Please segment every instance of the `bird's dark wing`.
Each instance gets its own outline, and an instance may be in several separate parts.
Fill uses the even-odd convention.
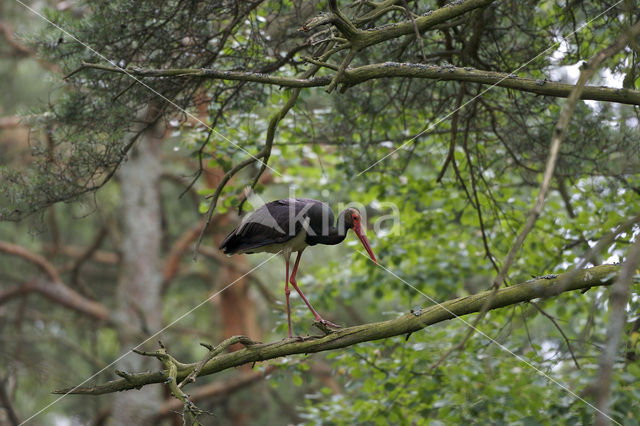
[[[264,205],[245,217],[242,224],[228,235],[222,243],[220,249],[227,254],[243,252],[260,247],[272,244],[283,243],[293,238],[301,231],[303,226],[300,220],[294,220],[303,207],[302,203],[295,199],[285,199],[271,202]]]

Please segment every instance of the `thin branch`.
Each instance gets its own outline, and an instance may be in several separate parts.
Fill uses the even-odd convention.
[[[327,93],[331,93],[342,79],[343,76],[346,71],[348,66],[352,61],[355,57],[358,52],[358,50],[351,48],[346,56],[340,65],[336,73],[326,89],[325,90]]]
[[[300,94],[301,90],[298,88],[292,90],[288,99],[284,106],[270,118],[265,141],[265,145],[261,153],[265,154],[260,168],[249,187],[253,190],[266,169],[266,165],[270,156],[275,137],[275,132],[279,123],[286,115],[295,104]],[[320,54],[319,61],[323,63],[332,53],[332,42],[322,47],[318,53]],[[315,64],[302,74],[302,78],[308,78],[314,75],[321,67]],[[240,202],[238,208],[239,215],[242,213],[242,209],[246,200],[246,193],[245,196]]]
[[[368,5],[373,6],[373,9],[369,11],[365,14],[361,16],[354,19],[353,23],[359,28],[385,14],[392,11],[400,11],[404,13],[405,9],[395,4],[400,2],[400,0],[388,0],[383,2],[375,3],[372,2]]]
[[[536,308],[540,313],[552,322],[552,323],[560,333],[564,340],[566,344],[571,356],[574,363],[577,369],[580,369],[580,366],[574,353],[568,338],[562,329],[553,316],[552,316],[542,309],[538,304],[534,302],[529,303]]]
[[[467,159],[471,180],[472,189],[475,202],[475,206],[480,227],[484,250],[487,257],[490,261],[494,269],[498,272],[499,268],[489,246],[486,230],[482,213],[482,206],[479,199],[473,164],[471,160],[471,155],[468,148],[468,132],[465,130],[463,142],[463,148]],[[480,169],[479,174],[482,178],[482,172]],[[484,184],[486,188],[488,185]]]
[[[418,41],[423,61],[423,62],[427,63],[427,59],[424,47],[424,43],[419,29],[415,20],[414,15],[410,12],[407,0],[402,0],[407,17],[412,21],[414,28],[416,40]]]
[[[246,159],[236,165],[225,174],[216,189],[211,199],[207,213],[205,215],[206,219],[201,229],[193,251],[193,258],[196,259],[199,245],[200,245],[206,231],[212,219],[217,202],[222,191],[232,177],[244,168],[263,157],[260,152],[257,155]]]
[[[305,56],[302,56],[301,59],[312,64],[322,67],[334,70],[334,71],[338,71],[339,67],[339,66],[325,62],[320,61],[314,58],[309,57]]]
[[[120,260],[120,254],[114,251],[101,250],[97,250],[91,254],[91,260],[95,262],[100,263],[111,265],[117,264]],[[68,245],[64,245],[60,247],[60,251],[63,255],[71,257],[78,257],[82,255],[85,251],[84,247]]]
[[[204,218],[197,225],[187,229],[176,239],[164,261],[162,289],[161,291],[164,295],[170,283],[175,277],[178,272],[179,267],[182,256],[187,250],[192,242],[195,241],[204,223]]]
[[[260,168],[254,177],[249,187],[252,191],[254,189],[266,169],[268,160],[269,160],[275,137],[275,132],[279,123],[286,115],[295,104],[300,94],[301,89],[293,89],[287,101],[283,107],[270,118],[265,141],[265,145],[263,149],[264,155],[262,163]],[[238,211],[241,215],[243,206],[246,201],[246,193],[245,196],[240,202],[238,206]],[[310,75],[316,72],[319,66],[315,66],[311,69],[306,71],[304,75]]]
[[[191,181],[185,188],[178,197],[180,200],[184,194],[191,190],[191,189],[199,179],[202,174],[204,170],[203,159],[203,153],[205,148],[209,143],[211,137],[213,133],[213,127],[210,127],[208,134],[204,141],[199,148],[197,152],[199,167]]]
[[[457,131],[457,126],[459,115],[459,111],[464,97],[465,91],[465,83],[461,83],[456,99],[454,107],[454,111],[452,116],[451,125],[451,139],[447,156],[443,165],[436,179],[436,183],[440,183],[447,169],[448,165],[452,159],[454,155],[456,143]]]
[[[298,337],[267,344],[256,344],[234,352],[217,355],[203,366],[199,376],[204,376],[242,365],[295,354],[313,353],[347,347],[360,343],[396,336],[402,336],[443,321],[481,311],[488,300],[492,301],[489,309],[496,309],[543,297],[548,297],[560,294],[559,282],[563,279],[563,274],[553,278],[533,279],[523,283],[498,290],[494,298],[490,290],[473,295],[450,300],[427,308],[418,313],[411,313],[392,320],[339,329],[325,336]],[[127,380],[121,379],[94,386],[63,389],[53,392],[60,394],[70,393],[98,395],[137,388],[154,383],[163,383],[168,378],[168,371],[164,371],[129,374]],[[620,269],[620,265],[601,265],[579,272],[564,290],[569,291],[595,286],[611,285]],[[184,369],[179,369],[176,379],[181,380],[187,377],[194,369],[197,363],[191,363]]]

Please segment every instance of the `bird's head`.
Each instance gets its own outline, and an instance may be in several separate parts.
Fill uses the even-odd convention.
[[[372,260],[377,264],[378,264],[377,260],[371,248],[365,233],[360,212],[354,208],[348,208],[344,210],[343,215],[345,230],[352,229],[359,239]]]

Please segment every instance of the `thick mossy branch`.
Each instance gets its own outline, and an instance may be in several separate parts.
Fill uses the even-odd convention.
[[[413,34],[417,30],[421,33],[435,26],[451,20],[478,8],[487,7],[495,0],[468,0],[453,2],[430,13],[404,22],[381,26],[370,30],[359,29],[338,10],[335,1],[329,1],[331,12],[312,19],[301,28],[306,31],[318,26],[331,23],[344,35],[354,49],[358,50],[409,34]],[[374,14],[383,13],[391,8],[385,7],[376,8]],[[356,23],[360,24],[371,19],[368,15],[363,18],[358,19]]]
[[[491,310],[535,299],[555,296],[563,292],[593,287],[611,285],[620,268],[620,265],[602,265],[575,273],[571,272],[534,279],[499,290],[492,297],[492,290],[447,301],[440,304],[387,321],[344,328],[325,336],[314,336],[288,339],[268,344],[253,344],[241,350],[230,353],[219,354],[206,362],[197,376],[204,376],[242,365],[290,355],[312,353],[342,348],[364,342],[396,336],[402,336],[440,322],[481,311],[488,299],[492,298],[489,309]],[[138,388],[148,384],[166,382],[169,376],[167,371],[128,374],[126,379],[121,379],[90,387],[73,387],[53,392],[59,394],[90,394],[97,395]],[[177,371],[176,381],[182,381],[195,369],[198,363],[192,363]]]
[[[401,23],[387,25],[375,28],[371,30],[360,30],[357,36],[348,40],[359,49],[377,44],[406,35],[413,34],[417,30],[421,33],[437,25],[451,20],[467,13],[473,10],[489,6],[495,0],[469,0],[463,1],[453,2],[430,13]]]
[[[338,82],[351,87],[372,79],[383,78],[417,78],[466,82],[497,86],[547,96],[567,98],[574,88],[574,85],[549,81],[544,79],[529,79],[510,74],[449,66],[441,66],[407,63],[386,62],[346,69]],[[328,86],[333,81],[334,75],[307,78],[281,77],[257,73],[236,71],[223,71],[212,69],[151,69],[133,68],[123,69],[115,67],[89,63],[84,63],[76,72],[89,68],[118,73],[126,73],[139,77],[157,77],[200,78],[226,80],[245,81],[289,87],[299,88]],[[640,91],[599,86],[584,86],[580,99],[622,103],[623,104],[640,105]]]

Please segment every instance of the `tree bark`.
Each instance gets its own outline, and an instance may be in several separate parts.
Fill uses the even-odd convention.
[[[162,308],[161,297],[162,275],[160,264],[161,224],[161,214],[158,187],[161,172],[160,151],[163,131],[160,124],[151,125],[142,135],[127,161],[123,165],[119,174],[123,204],[122,216],[123,236],[121,271],[116,294],[117,306],[116,316],[118,323],[126,325],[120,328],[121,352],[127,351],[139,344],[141,333],[148,334],[162,328]],[[112,418],[114,425],[143,424],[144,420],[157,411],[157,407],[162,404],[162,388],[148,387],[137,392],[116,394],[113,405]],[[131,354],[121,360],[116,367],[121,370],[130,371],[154,369],[158,367],[157,361]],[[148,120],[154,114],[150,106],[143,116]]]

